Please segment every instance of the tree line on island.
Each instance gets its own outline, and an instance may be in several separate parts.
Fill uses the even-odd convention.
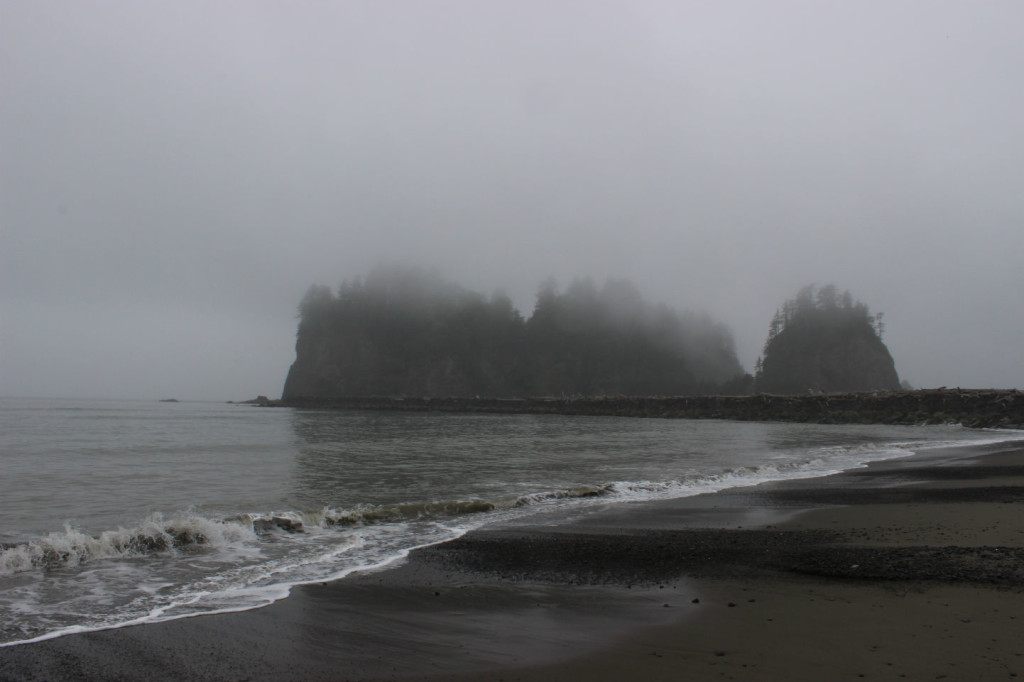
[[[665,306],[650,304],[631,283],[611,279],[599,288],[590,279],[578,279],[561,292],[552,280],[541,285],[531,317],[525,319],[502,292],[487,296],[457,286],[430,272],[395,268],[375,270],[364,279],[344,282],[336,294],[324,286],[312,286],[300,303],[296,361],[289,372],[282,397],[419,396],[472,396],[505,397],[561,395],[677,395],[746,391],[751,380],[738,361],[730,331],[704,314],[678,313]]]
[[[551,279],[541,285],[530,318],[522,316],[509,297],[499,292],[488,296],[462,288],[433,272],[404,268],[378,268],[364,278],[344,282],[336,292],[323,285],[312,285],[300,303],[295,359],[285,383],[282,399],[382,396],[451,397],[603,396],[748,394],[755,390],[804,393],[809,388],[843,390],[835,381],[833,354],[820,371],[796,372],[814,387],[778,379],[793,373],[791,353],[807,353],[811,340],[797,341],[804,333],[832,342],[847,329],[860,330],[868,309],[830,287],[803,291],[777,315],[755,377],[745,373],[737,357],[731,331],[705,313],[681,312],[647,301],[631,283],[612,279],[597,287],[591,279],[576,279],[562,292]],[[820,311],[830,322],[810,322]]]

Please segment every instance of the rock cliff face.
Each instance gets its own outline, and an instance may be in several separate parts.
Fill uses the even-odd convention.
[[[775,316],[758,373],[757,390],[765,393],[788,394],[805,394],[809,392],[851,392],[900,389],[900,384],[893,359],[881,338],[881,317],[871,317],[863,304],[853,304],[848,293],[839,298],[832,287],[823,297],[820,293],[815,301],[812,290],[805,290]]]
[[[818,334],[809,334],[794,329],[783,332],[776,338],[764,360],[758,389],[766,393],[789,394],[816,392],[850,392],[899,389],[899,381],[893,359],[884,343],[872,331],[837,329]]]
[[[383,349],[371,339],[322,330],[300,334],[296,346],[296,360],[289,370],[282,395],[284,399],[299,397],[336,397],[382,395],[470,396],[480,393],[487,395],[503,395],[502,377],[496,368],[483,360],[468,366],[463,360],[442,353],[432,354],[426,358],[419,354],[415,362],[409,362],[408,357],[400,352]]]

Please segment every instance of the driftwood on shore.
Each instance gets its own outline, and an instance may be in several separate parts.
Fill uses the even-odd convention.
[[[764,394],[745,396],[635,397],[559,397],[504,399],[480,398],[420,398],[398,397],[306,398],[260,402],[268,406],[362,410],[419,411],[463,413],[513,413],[635,417],[833,423],[929,424],[957,423],[976,428],[1024,428],[1024,392],[1013,390],[942,389],[929,390],[818,394],[801,396]]]

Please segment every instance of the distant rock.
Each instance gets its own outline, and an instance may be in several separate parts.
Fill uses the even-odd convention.
[[[227,401],[227,404],[239,404],[264,406],[270,406],[274,402],[265,395],[260,395],[253,399],[241,401]]]
[[[158,402],[169,403],[176,403],[180,402],[180,401],[174,398],[170,398],[166,399],[162,399]]]

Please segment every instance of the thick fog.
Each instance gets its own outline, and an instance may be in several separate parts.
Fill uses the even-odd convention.
[[[1010,1],[819,2],[361,1],[0,1],[0,395],[221,399],[279,396],[294,353],[297,304],[313,282],[336,286],[387,262],[433,268],[469,290],[507,292],[525,316],[546,276],[566,287],[575,277],[630,279],[648,299],[682,310],[706,311],[733,330],[741,363],[751,372],[776,308],[807,284],[835,283],[886,316],[885,338],[901,377],[916,386],[1024,387],[1024,152],[1023,3]]]

